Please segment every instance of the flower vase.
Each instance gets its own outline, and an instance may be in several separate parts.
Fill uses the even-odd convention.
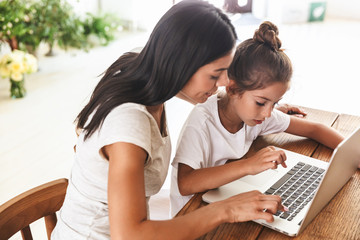
[[[25,97],[26,93],[26,91],[24,83],[24,77],[19,81],[11,79],[10,78],[11,85],[10,92],[11,98],[15,99],[17,98],[21,98]]]

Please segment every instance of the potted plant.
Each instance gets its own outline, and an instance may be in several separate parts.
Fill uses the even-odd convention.
[[[41,37],[39,31],[36,20],[37,10],[32,1],[18,0],[5,0],[0,2],[0,41],[4,42],[9,44],[11,50],[18,49],[29,51],[32,53],[37,49],[41,41]]]
[[[60,47],[66,49],[69,47],[82,48],[86,48],[86,42],[82,33],[83,31],[82,25],[79,19],[73,11],[73,7],[65,0],[42,0],[36,3],[36,7],[38,10],[37,19],[39,30],[41,35],[41,39],[49,45],[49,51],[46,55],[50,56],[53,55],[53,48],[55,43],[58,43]]]
[[[87,13],[84,21],[83,22],[84,33],[91,47],[97,45],[101,45],[106,46],[110,42],[115,39],[115,36],[119,29],[121,25],[120,19],[111,14],[107,14],[97,15],[91,13]]]
[[[72,5],[65,0],[0,0],[0,43],[9,43],[11,50],[18,49],[27,51],[35,55],[35,51],[42,41],[49,45],[49,52],[45,55],[49,56],[53,55],[53,48],[56,43],[62,49],[74,48],[87,50],[94,45],[94,37],[100,45],[106,45],[115,38],[116,31],[120,25],[119,19],[112,15],[106,14],[99,16],[89,13],[82,20],[74,11]]]
[[[29,74],[37,71],[38,66],[36,58],[32,55],[23,51],[15,49],[9,53],[4,55],[0,59],[0,76],[3,78],[9,78],[11,86],[10,89],[10,96],[13,98],[22,98],[26,95],[25,80],[24,81],[25,74]]]

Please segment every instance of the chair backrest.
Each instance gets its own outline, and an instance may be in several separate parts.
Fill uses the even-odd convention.
[[[20,231],[24,240],[32,239],[32,237],[29,225],[35,221],[43,217],[45,218],[45,222],[48,239],[50,239],[50,235],[57,222],[56,213],[62,206],[65,196],[68,183],[67,179],[64,178],[56,180],[44,184],[22,193],[0,206],[0,240],[9,238]]]

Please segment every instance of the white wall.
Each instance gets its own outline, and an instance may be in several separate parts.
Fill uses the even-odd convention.
[[[101,4],[103,12],[108,12],[116,14],[119,18],[133,22],[133,27],[143,29],[152,29],[160,18],[172,5],[172,0],[118,0],[101,0]]]
[[[66,0],[74,7],[74,11],[75,11],[80,15],[84,15],[88,12],[94,13],[94,14],[98,13],[98,1],[102,1],[100,0]]]
[[[173,4],[173,0],[68,0],[75,8],[79,13],[90,12],[96,13],[100,5],[103,12],[108,12],[116,14],[118,17],[131,23],[131,27],[134,29],[140,28],[141,29],[151,30],[159,19]],[[360,0],[321,0],[323,1],[327,1],[326,18],[339,18],[360,20]],[[280,0],[253,0],[253,4],[260,4],[264,5],[272,3],[271,1],[277,2]],[[216,6],[221,7],[223,3],[223,0],[207,0]],[[304,2],[304,0],[284,0],[289,4],[292,2]],[[245,0],[239,0],[240,3]],[[181,0],[177,0],[174,2],[178,2]]]
[[[360,20],[360,1],[358,0],[327,0],[327,17],[342,18],[349,19],[353,19]]]
[[[266,18],[270,17],[272,21],[277,22],[306,22],[308,18],[309,10],[309,4],[312,2],[326,2],[326,13],[325,18],[334,18],[351,20],[360,20],[360,0],[253,0],[253,13],[256,17],[261,18]]]

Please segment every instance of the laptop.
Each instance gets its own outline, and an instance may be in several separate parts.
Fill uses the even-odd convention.
[[[270,169],[256,175],[246,176],[218,188],[209,191],[202,196],[203,201],[210,203],[222,200],[237,194],[254,190],[267,194],[281,195],[282,199],[282,203],[289,208],[289,212],[282,212],[278,211],[274,216],[274,223],[269,223],[263,220],[253,220],[256,222],[270,228],[280,232],[289,236],[296,236],[302,232],[306,227],[335,195],[348,181],[357,170],[360,160],[360,127],[342,142],[341,142],[333,152],[330,162],[326,162],[290,151],[281,149],[285,151],[287,158],[286,163],[288,168],[283,168],[280,164],[276,170]]]

